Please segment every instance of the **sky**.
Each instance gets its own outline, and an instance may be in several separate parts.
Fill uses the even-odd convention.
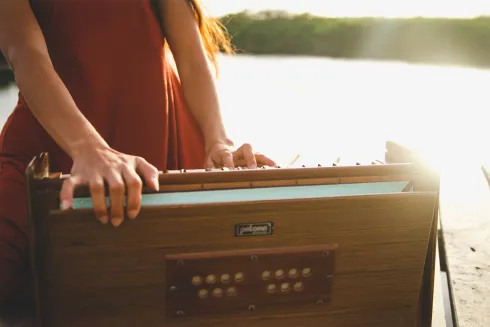
[[[220,16],[228,13],[237,12],[247,9],[253,11],[257,11],[271,9],[280,9],[292,12],[309,12],[313,14],[325,16],[341,16],[345,17],[352,16],[373,16],[396,17],[426,16],[433,17],[470,17],[484,15],[490,15],[490,0],[202,0],[212,15],[216,16]]]

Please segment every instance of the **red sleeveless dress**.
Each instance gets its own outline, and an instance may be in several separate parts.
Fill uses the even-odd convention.
[[[43,31],[54,67],[69,90],[80,110],[95,127],[112,148],[122,152],[143,157],[160,170],[203,168],[205,156],[203,138],[200,130],[187,108],[180,87],[180,82],[164,49],[164,38],[159,24],[148,0],[123,1],[119,0],[31,0],[31,7]],[[42,152],[49,152],[53,170],[70,173],[72,161],[44,130],[31,113],[21,93],[18,104],[3,128],[0,138],[0,303],[24,282],[23,278],[29,274],[28,259],[27,208],[24,170],[32,157]]]

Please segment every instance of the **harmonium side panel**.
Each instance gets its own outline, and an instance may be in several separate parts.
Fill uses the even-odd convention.
[[[49,231],[40,235],[42,264],[38,266],[43,325],[52,327],[105,326],[244,326],[249,323],[265,327],[298,325],[340,327],[369,326],[414,326],[418,297],[435,201],[434,193],[396,193],[256,201],[163,205],[145,206],[137,219],[127,221],[118,228],[103,226],[96,220],[90,208],[78,209],[68,212],[54,211],[40,222],[40,229]]]

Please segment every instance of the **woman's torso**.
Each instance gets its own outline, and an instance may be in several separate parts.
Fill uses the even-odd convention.
[[[185,110],[178,85],[178,80],[165,58],[164,41],[159,24],[152,10],[148,0],[31,0],[31,6],[44,34],[53,65],[70,92],[81,111],[110,145],[117,150],[145,158],[160,169],[169,168],[178,164],[177,133],[183,126],[175,126],[174,116],[184,115],[186,126],[195,129],[195,125]],[[44,151],[50,152],[55,168],[67,172],[71,166],[71,161],[52,140],[35,119],[20,94],[19,103],[4,128],[0,142],[0,152],[32,156]],[[193,140],[198,140],[197,134]]]

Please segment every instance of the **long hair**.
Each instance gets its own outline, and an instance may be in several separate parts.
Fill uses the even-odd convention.
[[[234,52],[230,39],[226,29],[219,19],[207,16],[204,11],[204,6],[201,0],[187,0],[192,9],[199,28],[202,39],[209,59],[218,72],[217,53],[222,52],[229,54],[233,54]]]

